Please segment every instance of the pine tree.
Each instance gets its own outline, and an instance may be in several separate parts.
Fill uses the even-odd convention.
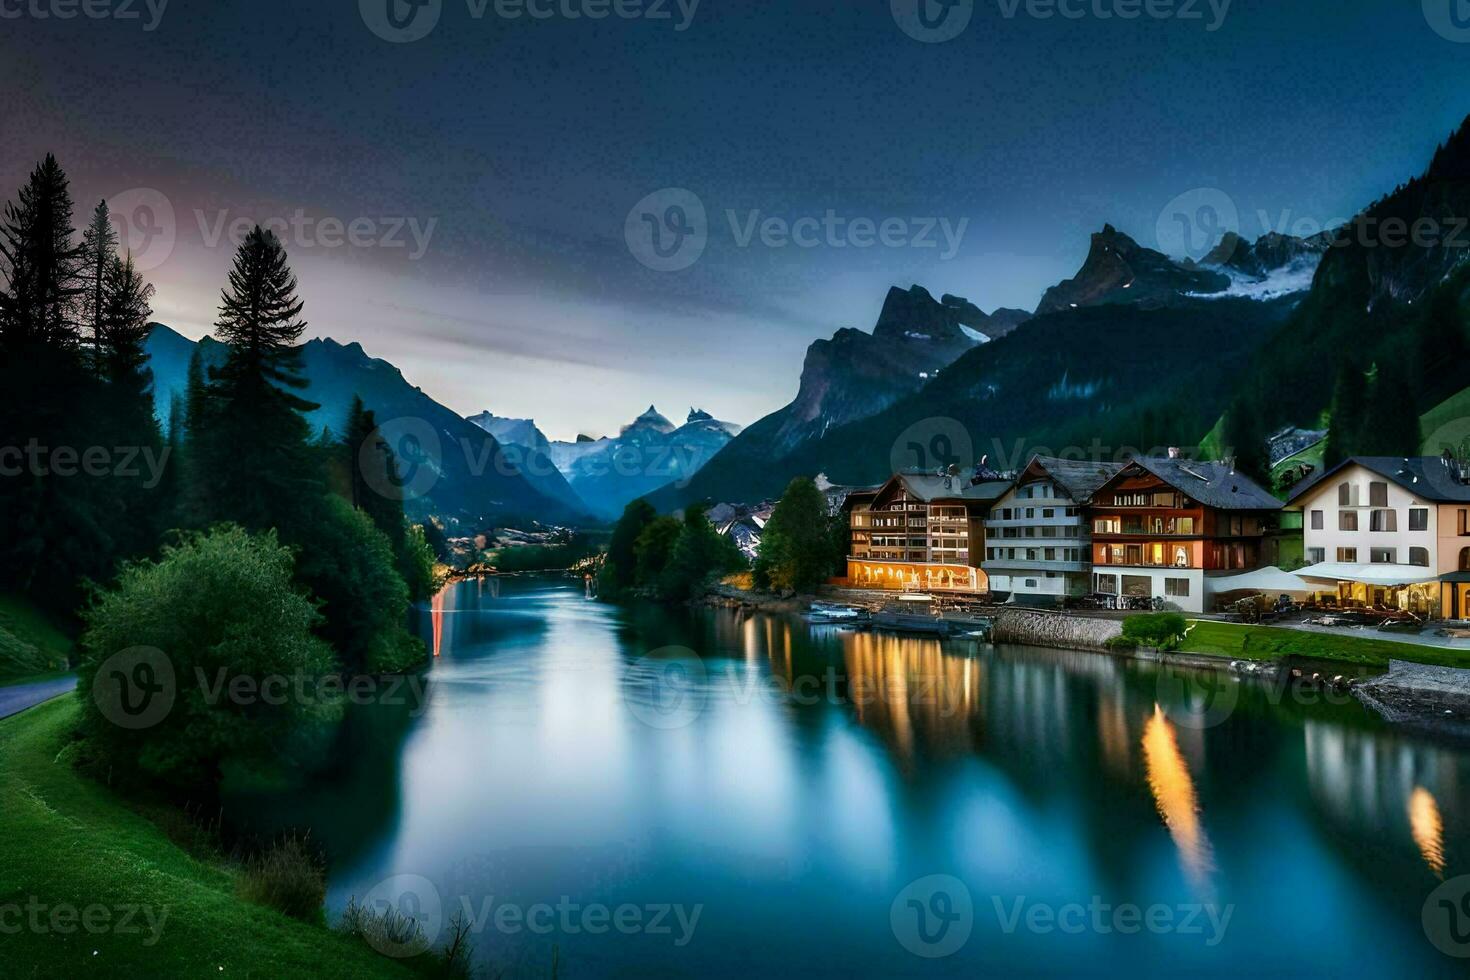
[[[1342,363],[1335,386],[1328,432],[1324,448],[1324,468],[1331,468],[1353,454],[1364,454],[1359,443],[1364,420],[1366,401],[1364,390],[1368,383],[1361,369],[1349,360]]]
[[[160,465],[166,469],[172,462],[162,454],[163,441],[154,406],[151,371],[145,346],[152,312],[150,302],[155,287],[143,281],[130,255],[123,258],[113,256],[105,271],[94,350],[95,368],[106,382],[101,396],[104,409],[96,426],[112,446],[136,448],[139,458],[150,464],[147,470],[136,467],[115,476],[116,486],[109,492],[111,515],[122,554],[134,558],[152,551],[169,515],[160,489],[164,473],[153,471]]]
[[[80,323],[83,331],[88,334],[96,369],[101,374],[104,370],[100,349],[105,335],[105,298],[108,285],[107,281],[116,257],[118,244],[116,232],[111,223],[107,202],[103,200],[96,207],[90,224],[84,232],[82,246],[79,254],[81,299]]]
[[[1371,389],[1370,408],[1365,414],[1359,439],[1361,455],[1384,456],[1417,456],[1423,439],[1414,387],[1408,378],[1410,368],[1398,358],[1387,362],[1379,368]]]
[[[14,354],[39,345],[73,350],[78,342],[75,302],[79,294],[79,249],[73,244],[72,206],[68,180],[53,155],[48,154],[19,192],[18,203],[7,205],[0,233],[0,254],[7,266],[7,287],[0,295],[0,342]]]
[[[758,588],[812,592],[833,573],[833,541],[830,531],[825,498],[810,478],[797,478],[789,484],[763,530],[759,552],[754,567],[754,581]]]
[[[646,500],[638,498],[627,505],[611,536],[606,560],[599,576],[599,595],[608,598],[614,598],[637,585],[638,561],[636,548],[640,535],[657,517],[657,512]]]
[[[256,227],[238,249],[216,325],[229,350],[224,366],[210,374],[208,420],[194,438],[198,448],[191,476],[199,482],[206,521],[233,520],[254,531],[274,527],[285,529],[303,516],[298,504],[322,491],[308,443],[309,431],[304,415],[318,406],[292,393],[306,387],[295,345],[306,325],[300,318],[303,307],[284,249],[274,235]]]
[[[83,368],[77,331],[78,251],[73,242],[72,207],[66,175],[51,155],[35,168],[14,203],[7,204],[0,228],[0,254],[6,276],[0,293],[0,444],[35,449],[21,473],[0,480],[0,580],[55,608],[70,611],[78,602],[82,578],[107,579],[117,553],[108,479],[81,474],[76,462],[88,448],[99,445],[92,421],[105,413],[100,385]]]
[[[1267,439],[1260,413],[1258,400],[1249,394],[1243,394],[1236,397],[1227,412],[1223,432],[1223,441],[1227,451],[1235,457],[1237,470],[1264,487],[1270,487],[1270,463]]]

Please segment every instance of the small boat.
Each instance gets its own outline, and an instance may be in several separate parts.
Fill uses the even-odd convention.
[[[835,623],[853,623],[866,621],[870,615],[867,611],[855,607],[823,602],[814,602],[807,612],[807,618],[810,622],[826,624]]]
[[[873,616],[873,622],[876,627],[902,632],[921,633],[935,635],[949,635],[953,625],[941,616],[933,606],[934,598],[929,595],[916,593],[899,596],[896,602],[890,603]]]

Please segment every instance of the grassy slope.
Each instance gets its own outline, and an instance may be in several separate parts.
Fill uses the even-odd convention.
[[[228,977],[392,977],[412,975],[400,964],[378,956],[358,942],[236,899],[232,871],[193,858],[170,841],[157,827],[72,769],[67,738],[78,716],[75,699],[62,698],[0,722],[0,907],[36,899],[49,907],[136,904],[168,911],[158,942],[146,948],[147,920],[140,935],[34,933],[28,928],[3,938],[4,975],[11,977],[101,975],[127,977],[223,976]]]
[[[1421,451],[1426,455],[1439,455],[1445,447],[1436,436],[1460,439],[1470,436],[1470,386],[1444,401],[1421,416],[1421,430],[1426,441]]]
[[[8,594],[0,594],[0,625],[23,641],[34,646],[60,665],[66,663],[72,654],[75,644],[67,629],[40,611],[25,598]],[[0,659],[0,686],[38,678],[21,675],[35,673],[27,670],[18,672],[13,666]]]
[[[1210,621],[1191,621],[1191,630],[1180,649],[1185,652],[1217,655],[1240,659],[1273,660],[1292,655],[1370,665],[1385,666],[1393,659],[1445,666],[1470,667],[1470,650],[1453,650],[1368,637],[1328,635],[1270,626],[1251,626]]]

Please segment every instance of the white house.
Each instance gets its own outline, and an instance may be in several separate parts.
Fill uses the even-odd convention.
[[[1320,595],[1333,597],[1340,605],[1401,609],[1429,618],[1470,616],[1470,484],[1464,463],[1447,457],[1351,457],[1294,491],[1289,505],[1302,511],[1307,566],[1297,574],[1323,587]]]
[[[1091,592],[1091,531],[1084,508],[1095,491],[1121,469],[1121,464],[1070,460],[1036,455],[1024,468],[1012,489],[992,505],[986,524],[985,569],[993,592],[1008,592],[1019,600],[1052,603],[1069,596]]]

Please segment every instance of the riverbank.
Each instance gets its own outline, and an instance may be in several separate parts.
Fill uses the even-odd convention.
[[[377,955],[360,942],[240,899],[236,893],[238,873],[226,863],[187,853],[159,827],[72,767],[78,706],[70,697],[57,699],[0,722],[0,907],[19,908],[5,920],[22,924],[19,932],[3,937],[8,975],[236,976],[407,977],[418,975],[402,964]]]
[[[983,610],[992,619],[991,640],[996,643],[1076,650],[1192,670],[1210,670],[1269,681],[1280,677],[1282,663],[1290,659],[1323,664],[1323,670],[1306,672],[1301,681],[1353,690],[1359,700],[1388,721],[1448,735],[1470,735],[1470,726],[1460,721],[1470,713],[1470,651],[1373,637],[1330,634],[1272,626],[1238,624],[1199,619],[1191,620],[1185,640],[1175,649],[1121,649],[1111,642],[1122,633],[1122,619],[1116,616],[998,606]],[[847,589],[822,588],[817,597],[761,593],[727,581],[713,586],[700,604],[770,612],[801,612],[817,598],[876,611],[889,597],[883,594],[864,595]],[[1371,689],[1351,676],[1367,668],[1388,668],[1394,664],[1393,681]],[[1342,664],[1347,676],[1330,669],[1332,663]]]

